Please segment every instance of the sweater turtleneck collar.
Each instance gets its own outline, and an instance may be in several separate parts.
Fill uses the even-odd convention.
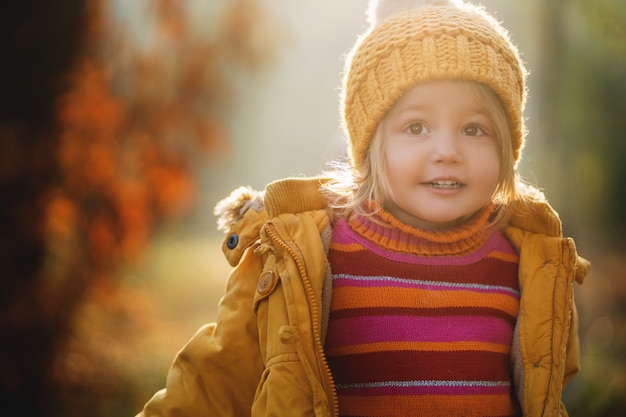
[[[381,209],[374,215],[370,217],[354,214],[349,221],[349,227],[363,237],[382,247],[392,251],[407,253],[423,256],[451,256],[468,254],[480,248],[487,240],[493,230],[488,224],[495,207],[494,204],[490,204],[464,223],[458,226],[446,229],[428,230],[419,229],[403,223],[388,212]]]

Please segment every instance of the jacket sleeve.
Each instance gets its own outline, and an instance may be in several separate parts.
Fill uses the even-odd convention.
[[[578,255],[573,241],[569,238],[563,238],[558,217],[547,203],[537,202],[520,208],[511,215],[510,226],[505,229],[506,235],[520,252],[520,277],[526,301],[532,300],[530,304],[526,304],[525,326],[518,342],[526,345],[522,354],[524,362],[517,358],[513,361],[516,372],[516,384],[520,391],[520,401],[524,407],[525,415],[548,415],[543,413],[549,399],[551,406],[549,415],[567,416],[567,412],[561,398],[563,388],[580,370],[580,356],[577,312],[574,297],[574,281],[581,285],[590,267],[590,263]],[[555,284],[560,286],[559,290],[549,285],[549,280],[535,278],[540,276],[568,277],[565,279],[556,279]],[[542,368],[540,358],[553,358],[557,368],[547,365]],[[557,328],[550,329],[549,317],[559,314]],[[559,295],[559,302],[554,298]],[[558,369],[559,375],[553,374]]]
[[[251,209],[248,216],[241,222],[251,221],[255,227],[242,229],[242,234],[230,233],[225,241],[239,255],[229,257],[229,262],[236,265],[228,280],[225,293],[219,304],[217,322],[201,328],[177,355],[169,371],[164,389],[156,393],[137,417],[174,416],[178,417],[195,416],[238,416],[249,415],[254,396],[263,368],[258,339],[258,329],[252,301],[256,290],[258,278],[262,269],[262,258],[254,252],[259,243],[252,243],[254,234],[258,235],[258,213]]]

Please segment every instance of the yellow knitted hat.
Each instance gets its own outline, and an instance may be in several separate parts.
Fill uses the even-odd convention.
[[[347,59],[343,93],[343,110],[344,124],[349,140],[349,150],[353,166],[358,168],[363,166],[373,134],[386,113],[401,96],[417,84],[446,79],[465,80],[482,83],[490,87],[500,99],[507,114],[512,135],[514,158],[518,162],[523,146],[525,131],[523,116],[526,93],[525,85],[526,71],[516,48],[511,42],[506,30],[482,8],[462,2],[451,0],[432,2],[416,7],[413,0],[410,10],[398,12],[391,17],[373,26],[360,37]]]

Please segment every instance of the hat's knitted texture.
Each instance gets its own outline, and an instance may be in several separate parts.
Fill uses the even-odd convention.
[[[378,125],[395,101],[415,85],[432,81],[452,79],[473,81],[487,85],[495,92],[501,101],[508,117],[512,134],[514,159],[518,160],[522,149],[525,131],[523,117],[526,71],[515,47],[510,41],[507,32],[489,15],[481,8],[467,4],[459,6],[449,6],[441,7],[427,6],[397,14],[367,32],[361,37],[348,57],[343,94],[343,112],[353,166],[357,168],[363,167],[372,137]]]

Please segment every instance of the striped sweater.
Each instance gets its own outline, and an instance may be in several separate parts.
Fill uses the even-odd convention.
[[[519,407],[514,397],[508,358],[519,305],[519,292],[517,274],[518,255],[500,231],[485,228],[490,211],[486,210],[461,227],[443,231],[422,231],[403,224],[385,212],[380,213],[376,222],[356,215],[351,221],[340,220],[334,227],[329,256],[333,279],[332,305],[325,347],[328,361],[336,384],[340,416],[518,416]]]

